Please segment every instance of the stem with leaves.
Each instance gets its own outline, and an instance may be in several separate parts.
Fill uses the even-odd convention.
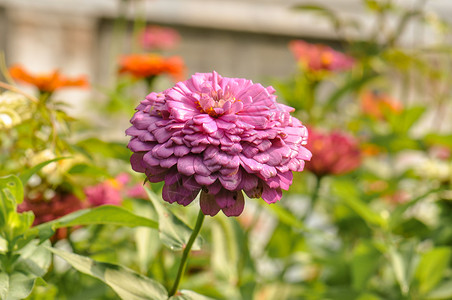
[[[205,216],[201,210],[200,210],[198,214],[197,220],[195,226],[188,242],[183,252],[181,261],[179,267],[176,279],[171,290],[169,294],[169,297],[173,296],[177,292],[180,282],[181,279],[185,271],[187,263],[187,260],[191,249],[199,233],[203,223],[204,219]]]

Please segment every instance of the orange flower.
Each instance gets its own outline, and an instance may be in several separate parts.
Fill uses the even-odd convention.
[[[365,91],[361,96],[361,107],[364,114],[371,116],[377,119],[381,120],[385,119],[385,114],[387,117],[387,113],[392,113],[397,114],[401,112],[402,108],[401,103],[393,99],[386,94],[375,91]]]
[[[58,89],[62,88],[71,87],[80,87],[84,88],[90,86],[85,76],[81,76],[76,78],[67,78],[59,73],[59,71],[55,70],[50,73],[38,74],[36,75],[28,73],[21,65],[15,65],[9,68],[9,72],[12,78],[33,85],[41,92],[46,92],[51,93]]]
[[[120,64],[119,73],[127,73],[139,79],[143,78],[147,78],[167,73],[177,81],[184,79],[185,65],[181,57],[175,56],[167,58],[161,56],[157,54],[132,54],[121,57]]]

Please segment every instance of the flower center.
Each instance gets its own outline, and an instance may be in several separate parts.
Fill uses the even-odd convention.
[[[201,112],[206,113],[213,117],[218,117],[229,111],[233,103],[239,100],[232,96],[229,92],[225,92],[221,89],[217,90],[210,91],[210,94],[204,93],[200,93],[200,99],[196,102]]]

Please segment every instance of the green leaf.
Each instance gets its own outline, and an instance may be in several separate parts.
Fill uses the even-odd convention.
[[[34,240],[18,252],[19,258],[10,274],[0,272],[0,298],[9,300],[22,299],[28,296],[32,290],[36,279],[44,275],[50,266],[51,258],[50,252],[46,249],[51,243],[47,241],[44,245],[38,245],[38,241]]]
[[[279,204],[273,204],[271,205],[265,205],[270,211],[278,217],[279,221],[291,227],[303,230],[307,230],[307,229],[303,223],[299,218],[294,215],[288,210],[281,205]]]
[[[112,288],[122,299],[129,300],[168,300],[168,294],[165,288],[159,283],[151,279],[141,275],[128,268],[114,264],[99,262],[86,257],[49,247],[48,249],[65,260],[77,270],[83,273],[97,278]]]
[[[160,249],[161,245],[159,241],[159,235],[158,231],[145,227],[139,227],[134,230],[135,236],[135,241],[137,249],[137,261],[139,268],[142,273],[146,273],[148,271],[149,265],[153,258],[156,258],[158,250]],[[157,219],[155,211],[149,201],[141,200],[135,200],[133,204],[133,209],[136,214],[148,218],[153,219]]]
[[[395,248],[391,248],[389,251],[389,256],[394,273],[397,280],[400,286],[401,291],[403,295],[407,295],[409,291],[409,287],[407,275],[407,267],[405,262],[401,254]]]
[[[431,291],[426,295],[426,298],[431,300],[436,299],[452,299],[452,280],[450,280],[444,282],[437,287]]]
[[[232,225],[228,220],[224,220],[224,216],[219,216],[215,218],[217,222],[213,223],[211,228],[212,238],[212,268],[216,275],[218,277],[228,282],[237,282],[238,270],[237,268],[239,260],[239,243],[237,243],[237,238]]]
[[[421,260],[416,271],[416,277],[419,283],[419,289],[420,293],[425,294],[431,290],[440,282],[443,277],[445,272],[449,265],[451,254],[451,249],[447,247],[438,247],[422,255]]]
[[[167,300],[212,300],[212,298],[207,297],[192,291],[188,290],[180,290],[177,295],[171,297]]]
[[[430,145],[441,145],[452,149],[452,134],[448,134],[444,135],[442,134],[430,133],[425,136],[424,139],[425,142]]]
[[[382,218],[380,214],[370,209],[365,203],[361,201],[356,187],[353,182],[344,180],[338,180],[333,183],[333,189],[334,193],[338,196],[356,213],[365,221],[370,225],[375,225],[379,227],[386,227],[386,221]]]
[[[22,183],[18,177],[13,175],[11,175],[4,177],[0,177],[0,194],[4,197],[6,201],[12,202],[14,209],[17,204],[23,203],[23,197],[24,199],[23,187]]]
[[[408,202],[401,205],[397,206],[397,208],[391,213],[389,223],[390,228],[394,229],[396,227],[404,220],[403,215],[406,211],[420,201],[424,199],[429,195],[443,190],[443,188],[438,188],[440,189],[436,189],[430,190],[424,194],[415,198]]]
[[[28,296],[31,292],[33,288],[35,279],[27,276],[21,273],[5,274],[7,273],[0,273],[0,286],[3,286],[0,289],[0,299],[10,300],[23,299]]]
[[[354,247],[351,265],[352,277],[352,284],[353,288],[357,290],[361,290],[365,289],[367,283],[376,270],[379,264],[379,260],[382,254],[373,246],[371,242],[364,240],[366,241],[361,241]]]
[[[6,225],[8,228],[12,225],[21,225],[16,222],[19,218],[16,210],[17,204],[20,204],[23,200],[24,196],[22,183],[19,178],[13,175],[10,175],[5,177],[0,177],[0,229]]]
[[[100,176],[110,177],[109,173],[104,169],[92,165],[84,164],[75,164],[68,172],[69,174],[76,175],[81,175],[93,177]]]
[[[26,185],[28,181],[32,176],[33,175],[40,171],[43,168],[49,164],[57,161],[70,158],[71,157],[60,157],[58,158],[57,158],[40,163],[30,169],[26,170],[19,175],[19,177],[24,186],[25,185]]]
[[[41,239],[41,240],[49,238],[54,232],[58,228],[75,226],[80,225],[107,224],[131,227],[143,226],[153,228],[158,228],[158,223],[153,220],[139,216],[129,211],[117,206],[109,205],[105,205],[94,208],[76,211],[61,218],[45,223],[39,225],[34,228]]]
[[[395,115],[391,118],[389,118],[389,122],[390,122],[394,132],[401,134],[407,134],[413,126],[423,115],[426,111],[426,107],[420,106],[413,107],[403,110],[400,115]]]
[[[93,138],[88,139],[84,140],[77,143],[77,147],[79,147],[89,155],[93,153],[98,153],[103,157],[110,158],[114,158],[123,160],[128,161],[130,157],[130,152],[127,148],[125,144],[117,142],[109,142],[103,141],[99,139]]]
[[[192,233],[192,229],[176,216],[169,210],[163,205],[163,200],[150,190],[145,187],[145,190],[148,196],[156,210],[158,217],[159,229],[161,242],[172,250],[183,250],[189,239]],[[192,250],[199,250],[203,241],[198,237],[193,245]]]

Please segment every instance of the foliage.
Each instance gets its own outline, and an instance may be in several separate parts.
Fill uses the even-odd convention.
[[[332,64],[328,58],[340,52],[327,46],[309,45],[309,60],[322,58],[313,65],[299,58],[304,48],[297,48],[297,72],[272,83],[280,97],[295,110],[294,114],[312,129],[322,131],[324,136],[345,132],[354,143],[331,145],[312,158],[329,165],[322,170],[348,170],[343,172],[316,172],[308,166],[303,173],[295,174],[292,187],[278,204],[267,205],[258,200],[248,199],[244,214],[236,219],[219,215],[205,220],[201,230],[196,205],[177,207],[167,204],[161,199],[161,184],[147,183],[129,170],[129,153],[124,142],[104,139],[91,120],[76,120],[67,114],[64,102],[57,100],[58,93],[38,91],[35,96],[24,93],[13,83],[1,83],[1,87],[8,90],[0,94],[0,240],[0,299],[7,299],[236,299],[452,299],[452,220],[452,147],[450,126],[442,116],[450,107],[450,76],[445,66],[438,64],[450,51],[446,45],[413,49],[405,47],[402,37],[408,26],[414,22],[426,27],[439,25],[422,7],[405,8],[392,1],[362,0],[362,7],[376,20],[370,36],[359,21],[343,17],[332,9],[310,4],[296,5],[295,12],[329,19],[341,42],[341,57],[347,56],[347,64]],[[142,88],[151,89],[160,74],[139,79],[119,76],[114,85],[103,89],[108,101],[95,108],[95,114],[105,121],[106,128],[116,121],[113,117],[128,118],[133,108],[143,96]],[[358,147],[359,161],[355,151],[341,151],[352,144]],[[396,21],[394,26],[386,25],[389,17]],[[448,32],[449,28],[441,21],[441,30]],[[312,152],[323,143],[312,143]],[[137,20],[135,30],[140,31],[141,20]]]

